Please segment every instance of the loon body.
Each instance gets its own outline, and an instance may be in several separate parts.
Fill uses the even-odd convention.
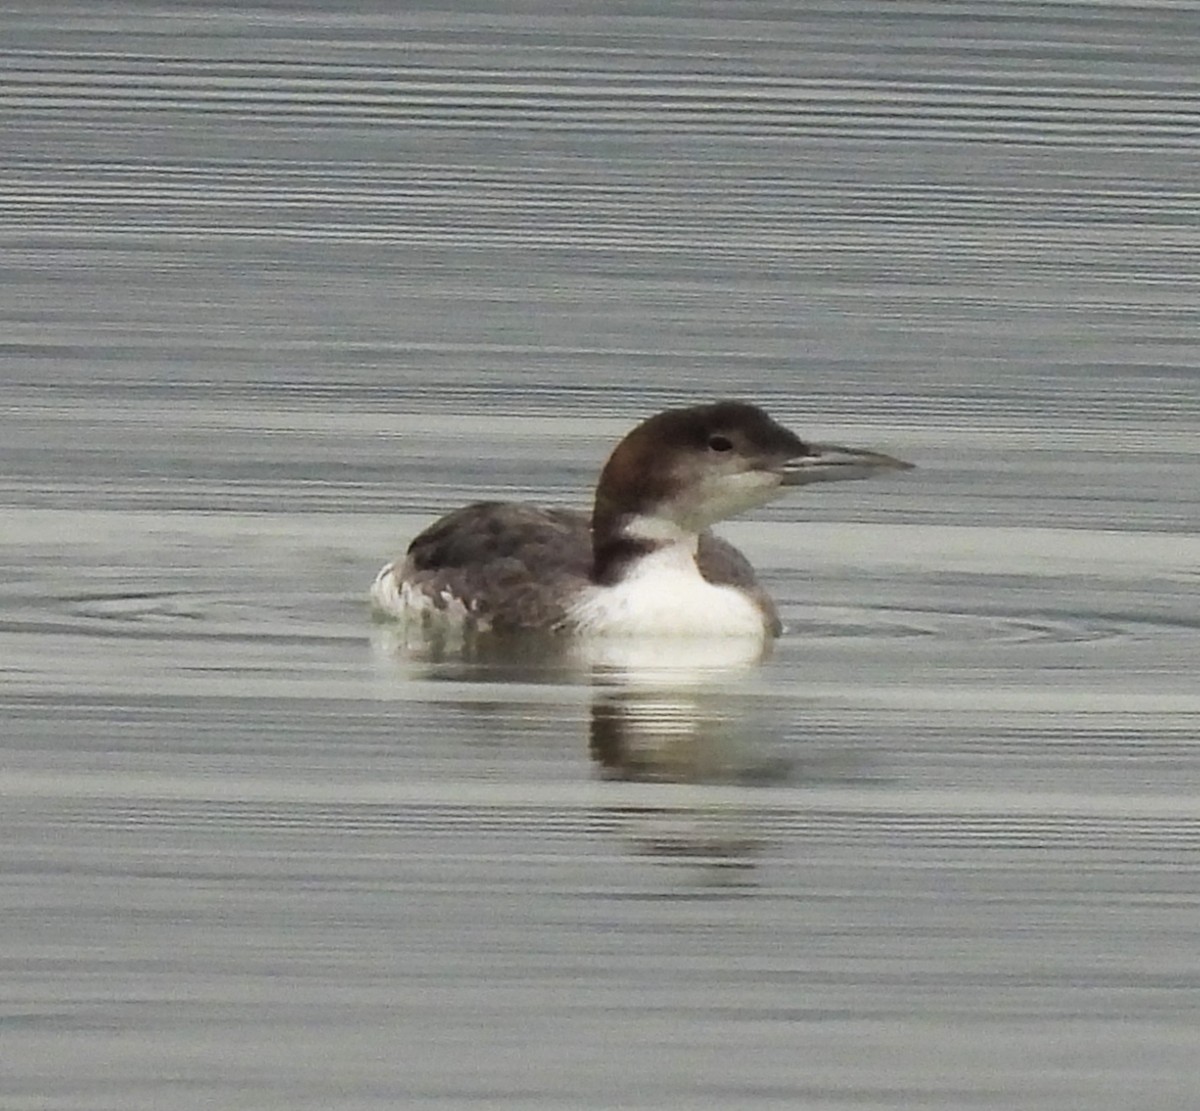
[[[758,582],[750,563],[734,546],[709,532],[711,524],[777,497],[791,486],[863,477],[912,465],[879,453],[803,441],[755,406],[734,400],[661,412],[636,427],[618,444],[599,475],[592,514],[499,501],[474,503],[444,516],[412,540],[405,557],[381,568],[370,593],[376,610],[428,628],[460,627],[466,633],[546,632],[582,637],[631,637],[680,636],[772,638],[782,630],[775,606]]]

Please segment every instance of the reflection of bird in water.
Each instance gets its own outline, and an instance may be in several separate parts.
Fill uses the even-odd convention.
[[[758,807],[747,799],[734,803],[704,798],[711,786],[757,786],[780,782],[788,778],[790,761],[770,757],[742,735],[746,718],[736,711],[728,714],[728,691],[632,689],[628,689],[605,689],[592,704],[589,752],[605,778],[624,781],[699,785],[700,796],[694,796],[695,787],[645,801],[642,805],[612,808],[621,816],[625,836],[639,855],[701,867],[700,873],[688,872],[703,887],[743,885],[771,842],[763,835]]]
[[[760,649],[781,630],[776,610],[743,554],[708,530],[714,523],[777,497],[791,486],[865,477],[911,465],[875,452],[805,442],[752,404],[727,401],[659,413],[636,427],[618,444],[600,474],[591,515],[514,503],[477,503],[449,513],[413,540],[405,557],[382,568],[370,592],[377,612],[402,619],[423,635],[442,638],[450,628],[460,640],[477,634],[564,633],[574,639],[672,637],[741,638]]]
[[[792,762],[763,748],[760,737],[746,739],[746,721],[728,711],[728,691],[628,689],[606,690],[592,702],[588,751],[604,777],[612,779],[667,782],[766,785],[787,780]]]

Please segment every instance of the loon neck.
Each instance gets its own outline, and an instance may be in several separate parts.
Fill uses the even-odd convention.
[[[626,514],[598,523],[606,527],[599,528],[593,520],[593,581],[600,585],[614,585],[622,580],[639,561],[657,552],[674,549],[681,562],[694,561],[698,549],[699,537],[697,533],[683,528],[673,521],[656,515]]]

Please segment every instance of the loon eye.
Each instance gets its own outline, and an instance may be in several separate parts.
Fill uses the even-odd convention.
[[[719,452],[727,452],[733,449],[733,444],[731,440],[724,436],[719,434],[715,434],[710,437],[708,441],[708,446],[711,450]]]

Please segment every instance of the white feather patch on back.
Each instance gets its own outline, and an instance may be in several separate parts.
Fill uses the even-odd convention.
[[[472,614],[464,600],[445,590],[435,594],[401,580],[395,563],[389,563],[380,570],[371,587],[370,598],[376,610],[386,615],[409,621],[434,622],[461,626]]]

